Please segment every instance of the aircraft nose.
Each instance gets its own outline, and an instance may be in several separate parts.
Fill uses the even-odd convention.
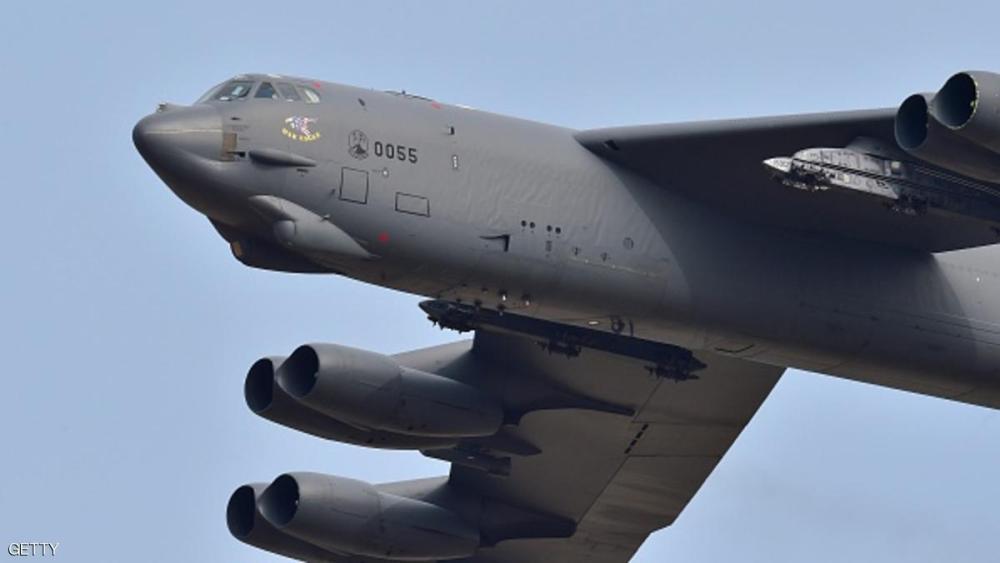
[[[216,107],[202,104],[188,107],[165,106],[159,111],[140,120],[133,129],[133,141],[138,151],[153,168],[170,167],[172,162],[193,156],[216,161],[221,159],[223,155],[222,117]]]

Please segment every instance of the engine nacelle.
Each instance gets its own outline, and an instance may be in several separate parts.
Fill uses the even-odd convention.
[[[898,109],[895,120],[895,136],[900,147],[920,159],[972,178],[1000,184],[1000,76],[988,73],[959,73],[951,78],[937,94],[915,94],[906,99]]]
[[[498,401],[476,388],[445,377],[401,366],[392,358],[379,354],[332,344],[313,344],[298,347],[279,368],[276,375],[278,384],[288,395],[315,410],[337,420],[363,428],[412,436],[458,439],[494,435],[501,427],[504,417],[502,406]]]
[[[330,551],[395,560],[427,561],[457,559],[472,556],[481,544],[480,531],[453,511],[430,503],[381,492],[369,484],[356,480],[312,473],[291,473],[280,476],[264,491],[259,500],[260,513],[276,530]]]
[[[938,121],[931,111],[935,99],[929,94],[915,94],[904,101],[897,112],[895,123],[895,134],[898,145],[912,155],[936,165],[970,177],[989,182],[1000,182],[1000,155],[995,154],[960,135]]]
[[[337,556],[317,546],[282,532],[264,518],[259,509],[258,502],[261,495],[267,487],[267,483],[254,483],[239,487],[231,496],[227,506],[227,525],[232,535],[243,543],[297,560],[306,561],[333,561]]]
[[[249,408],[256,414],[273,422],[322,438],[363,446],[388,449],[435,449],[453,446],[456,440],[431,437],[393,434],[388,432],[362,429],[332,418],[301,403],[286,393],[275,381],[275,372],[286,360],[278,357],[261,358],[252,365],[247,375],[244,387],[245,399]]]
[[[951,77],[935,96],[931,112],[937,120],[968,140],[995,153],[1000,154],[1000,75],[987,72],[972,71],[959,73]]]

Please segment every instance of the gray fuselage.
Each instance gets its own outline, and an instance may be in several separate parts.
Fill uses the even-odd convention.
[[[314,104],[267,99],[216,101],[156,113],[137,125],[135,141],[149,162],[178,195],[214,221],[225,238],[273,242],[272,224],[245,202],[250,196],[272,195],[305,208],[348,234],[374,257],[359,259],[306,250],[287,250],[329,271],[397,290],[591,328],[616,332],[775,365],[795,367],[992,407],[1000,403],[1000,306],[999,251],[993,247],[934,254],[753,224],[751,212],[738,217],[692,201],[604,160],[579,145],[572,130],[433,102],[423,98],[314,82],[323,100]],[[217,130],[188,128],[179,115],[198,110],[202,124],[220,118],[229,159],[208,158]]]

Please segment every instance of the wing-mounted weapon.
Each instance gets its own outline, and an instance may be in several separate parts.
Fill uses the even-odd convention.
[[[906,99],[897,110],[889,109],[681,124],[626,127],[582,131],[575,136],[582,145],[600,157],[651,180],[655,184],[749,221],[808,233],[856,239],[935,252],[1000,243],[1000,75],[982,72],[965,72],[953,76],[937,94],[917,94]]]

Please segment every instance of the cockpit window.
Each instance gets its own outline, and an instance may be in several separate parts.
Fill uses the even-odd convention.
[[[302,86],[301,88],[307,103],[318,103],[322,100],[318,92],[310,87]]]
[[[279,90],[286,100],[291,101],[300,101],[301,98],[293,85],[289,83],[285,82],[279,82],[277,86]]]
[[[234,80],[223,86],[215,95],[214,99],[220,101],[231,101],[246,98],[252,89],[254,82],[250,81]]]
[[[201,97],[196,103],[201,103],[213,101],[221,101],[226,102],[247,99],[251,97],[258,99],[284,100],[291,102],[299,102],[304,101],[311,104],[317,104],[323,100],[318,87],[318,83],[312,86],[286,81],[277,81],[282,79],[274,75],[270,75],[261,80],[248,75],[237,77],[213,88]]]
[[[263,82],[259,87],[255,95],[255,98],[271,99],[278,100],[281,98],[274,86],[269,82]]]

